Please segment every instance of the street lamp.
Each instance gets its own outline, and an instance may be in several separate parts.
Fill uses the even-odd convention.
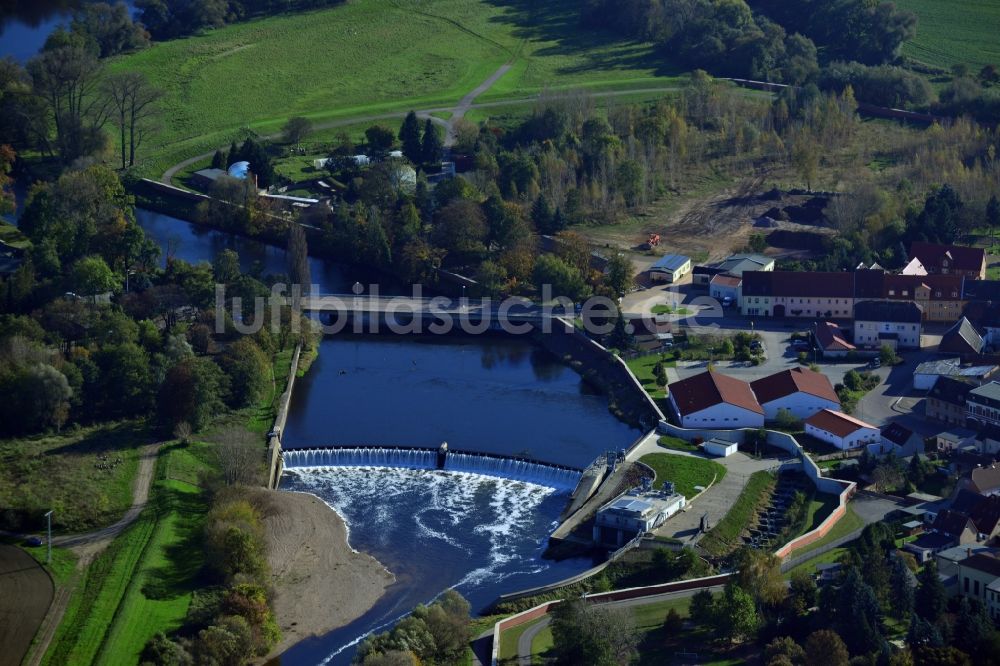
[[[47,519],[47,564],[51,564],[52,531],[51,526],[51,517],[53,513],[53,510],[49,510],[46,514],[44,514]]]

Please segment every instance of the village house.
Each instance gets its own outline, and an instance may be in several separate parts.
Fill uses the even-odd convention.
[[[835,358],[840,358],[845,357],[850,353],[856,351],[856,347],[848,341],[840,327],[833,322],[823,321],[816,324],[814,335],[816,344],[822,353],[824,357]]]
[[[711,371],[707,371],[669,385],[669,402],[681,426],[687,428],[727,428],[762,427],[765,420],[764,411],[747,382]]]
[[[841,412],[828,409],[824,409],[805,420],[805,432],[842,450],[854,449],[880,440],[880,433],[877,427]]]
[[[987,553],[976,553],[958,563],[958,593],[964,596],[977,599],[982,602],[991,618],[995,621],[1000,621],[1000,558]]]
[[[993,381],[971,389],[966,396],[966,413],[967,425],[972,428],[980,428],[1000,425],[1000,383]]]
[[[730,303],[734,304],[739,302],[742,278],[734,275],[724,274],[719,274],[712,277],[709,284],[709,292],[711,297],[721,302],[725,302],[728,298]]]
[[[854,344],[875,348],[879,348],[887,345],[894,349],[919,349],[921,345],[922,312],[919,306],[912,302],[860,301],[854,305]]]
[[[987,466],[977,467],[970,470],[968,475],[959,480],[957,487],[961,490],[966,490],[982,496],[996,496],[1000,495],[1000,465],[994,463]]]
[[[939,353],[950,353],[962,355],[976,355],[981,354],[984,348],[984,339],[968,319],[963,316],[949,329],[943,335],[938,348]]]
[[[882,456],[891,454],[899,458],[909,457],[924,452],[924,443],[922,438],[912,430],[898,422],[894,422],[882,428],[879,442],[868,445],[869,452],[875,455]]]
[[[978,248],[913,241],[909,249],[909,258],[918,260],[923,267],[929,274],[954,275],[960,275],[976,280],[986,279],[986,257],[984,248]]]
[[[744,273],[740,306],[741,312],[745,316],[827,318],[852,318],[854,302],[854,274],[847,272],[748,271]]]
[[[948,424],[962,426],[966,425],[967,403],[967,395],[976,385],[961,377],[946,375],[941,375],[936,378],[932,387],[928,392],[925,399],[925,417]]]
[[[796,367],[751,382],[750,386],[759,403],[763,408],[767,420],[776,420],[781,409],[785,411],[798,420],[806,419],[822,409],[840,410],[840,401],[830,381],[824,374],[800,367]]]

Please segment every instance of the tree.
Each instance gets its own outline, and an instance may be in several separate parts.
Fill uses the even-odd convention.
[[[711,592],[706,589],[701,589],[692,596],[689,611],[689,616],[694,623],[701,625],[706,625],[712,622],[714,615],[714,600]]]
[[[422,161],[426,164],[432,164],[438,162],[441,156],[441,151],[443,146],[442,141],[435,126],[430,118],[425,121],[421,147],[421,153]]]
[[[917,614],[931,623],[936,622],[944,611],[947,601],[946,591],[938,576],[936,561],[932,558],[925,566],[918,576],[918,586],[915,601],[915,609]]]
[[[722,596],[715,604],[713,623],[714,627],[718,634],[736,642],[742,642],[753,637],[757,632],[760,622],[753,596],[746,591],[738,583],[730,582],[726,586]]]
[[[783,636],[772,640],[765,648],[763,653],[764,663],[771,666],[776,658],[781,657],[786,657],[789,662],[793,664],[805,664],[806,653],[804,649],[789,636]]]
[[[959,601],[959,606],[955,624],[954,646],[963,651],[973,656],[1000,658],[1000,655],[990,655],[983,650],[995,630],[991,619],[984,606],[978,599],[974,599],[961,595]],[[977,663],[982,663],[984,659],[977,659]]]
[[[913,575],[910,571],[901,557],[893,556],[890,568],[889,592],[890,608],[893,615],[900,620],[907,618],[913,609],[915,596],[914,592]]]
[[[375,153],[385,153],[391,150],[394,140],[394,134],[392,130],[382,125],[373,125],[365,130],[365,135],[370,149]]]
[[[820,158],[820,145],[810,136],[806,135],[803,130],[793,144],[791,158],[793,165],[801,177],[806,183],[807,190],[812,190],[812,186],[817,176]]]
[[[13,192],[10,188],[12,180],[9,175],[15,161],[16,153],[10,145],[0,145],[0,214],[5,214],[13,212],[15,207],[15,198]]]
[[[128,7],[121,3],[111,4],[103,2],[85,3],[73,13],[70,28],[72,33],[81,37],[87,42],[90,49],[98,54],[100,59],[143,48],[149,45],[149,38],[143,29],[132,21]]]
[[[213,362],[207,359],[185,356],[168,370],[159,391],[158,406],[157,411],[161,422],[167,430],[171,431],[182,423],[187,423],[195,432],[204,429],[213,418],[223,410],[223,396],[227,393],[228,381],[221,369]]]
[[[223,170],[227,169],[226,157],[221,149],[215,152],[213,156],[211,164],[211,168]]]
[[[856,653],[865,653],[880,650],[884,644],[884,639],[881,634],[881,609],[874,590],[861,577],[856,567],[850,566],[845,575],[842,583],[836,593],[835,618],[835,626],[851,650]]]
[[[555,606],[551,613],[551,623],[554,647],[563,663],[586,664],[597,666],[615,666],[629,661],[638,643],[638,633],[629,610],[624,608],[604,608],[589,605],[583,600],[574,598],[565,600]]]
[[[533,279],[537,288],[541,290],[544,285],[549,285],[554,297],[564,296],[574,301],[580,300],[588,295],[590,290],[577,268],[568,264],[561,258],[548,254],[541,254],[536,260],[533,272]]]
[[[450,202],[439,211],[433,234],[435,245],[464,260],[476,259],[486,254],[487,223],[481,207],[473,201],[461,198]]]
[[[840,636],[832,630],[818,630],[809,635],[804,645],[806,656],[806,663],[810,666],[847,666],[849,662],[849,654],[846,646]]]
[[[540,234],[551,234],[556,232],[553,222],[554,216],[552,208],[546,196],[543,192],[536,199],[532,206],[531,215],[532,221]]]
[[[156,104],[163,96],[162,91],[152,86],[141,72],[122,72],[107,77],[102,84],[102,89],[111,105],[111,118],[114,125],[118,127],[122,170],[135,165],[136,153],[149,127],[148,123],[159,113]]]
[[[289,272],[293,284],[300,285],[302,296],[309,293],[311,282],[311,273],[308,255],[308,244],[304,229],[298,224],[292,224],[289,229],[288,249]]]
[[[877,466],[872,473],[872,479],[876,488],[880,492],[887,492],[898,488],[903,482],[905,478],[897,461],[887,461]]]
[[[93,358],[100,369],[99,402],[103,415],[109,417],[124,417],[146,412],[151,406],[155,388],[154,379],[151,373],[148,353],[133,342],[102,348]]]
[[[238,253],[234,250],[227,248],[217,254],[213,262],[213,278],[217,283],[226,284],[232,284],[238,279],[241,273]]]
[[[255,404],[261,400],[271,383],[272,369],[268,358],[252,338],[244,337],[229,345],[219,359],[220,366],[229,378],[231,383],[230,404],[235,407],[243,407]]]
[[[27,69],[30,74],[35,94],[45,102],[50,119],[55,129],[55,146],[51,145],[46,137],[41,138],[49,153],[56,152],[64,164],[68,164],[77,158],[95,151],[102,145],[101,129],[107,118],[107,105],[105,97],[99,93],[99,78],[100,64],[95,56],[79,45],[68,44],[44,50],[28,62]]]
[[[817,603],[817,586],[812,576],[804,571],[796,570],[790,575],[789,592],[786,601],[790,611],[797,616],[802,616]]]
[[[421,163],[422,159],[422,147],[420,127],[418,119],[414,111],[411,110],[406,116],[400,128],[398,136],[402,146],[402,152],[409,160],[415,164]]]
[[[72,288],[82,294],[93,297],[96,301],[96,295],[118,290],[118,280],[103,258],[96,256],[89,256],[80,259],[74,264],[72,272]]]
[[[759,605],[777,606],[784,600],[787,594],[787,587],[780,570],[780,560],[772,553],[762,550],[743,548],[736,555],[738,573],[737,580],[742,589],[748,591]]]
[[[286,142],[294,145],[297,149],[304,138],[313,132],[313,125],[311,121],[305,117],[297,116],[289,119],[282,127],[282,134]]]
[[[631,325],[626,322],[624,315],[619,308],[614,326],[607,343],[612,347],[621,351],[625,351],[631,348],[634,342],[634,336],[631,329]]]
[[[608,262],[607,269],[606,281],[608,285],[619,297],[623,296],[631,290],[635,283],[634,276],[634,267],[630,259],[621,253],[614,253]]]
[[[264,450],[255,436],[244,429],[231,428],[224,431],[218,436],[217,447],[218,458],[221,466],[224,480],[227,485],[254,485],[259,483],[264,462]]]

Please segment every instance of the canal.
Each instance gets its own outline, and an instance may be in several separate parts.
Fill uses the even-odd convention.
[[[558,464],[584,467],[605,450],[627,447],[639,434],[609,414],[607,398],[595,392],[570,369],[526,338],[450,336],[406,337],[340,335],[322,340],[319,357],[296,387],[283,440],[286,449],[343,445],[384,445],[434,447],[446,440],[452,449],[523,455]],[[349,626],[298,644],[280,658],[281,665],[349,664],[360,637],[399,618],[418,603],[427,603],[446,588],[455,587],[480,611],[500,594],[559,580],[590,567],[590,560],[575,559],[556,563],[539,557],[567,499],[567,493],[537,484],[478,475],[398,469],[346,468],[288,469],[280,482],[283,490],[314,493],[337,510],[347,523],[352,547],[374,555],[398,580],[372,610]],[[210,261],[221,249],[237,250],[243,269],[275,274],[287,272],[284,250],[139,209],[136,216],[147,233],[174,256],[189,261]],[[370,285],[375,276],[365,271],[312,258],[312,277],[323,292],[344,293],[357,281]],[[399,293],[400,285],[382,285],[382,294]]]

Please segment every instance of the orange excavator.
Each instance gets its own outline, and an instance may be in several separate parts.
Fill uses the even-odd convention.
[[[660,242],[660,235],[655,233],[650,233],[647,239],[647,245],[651,248],[657,247]]]

